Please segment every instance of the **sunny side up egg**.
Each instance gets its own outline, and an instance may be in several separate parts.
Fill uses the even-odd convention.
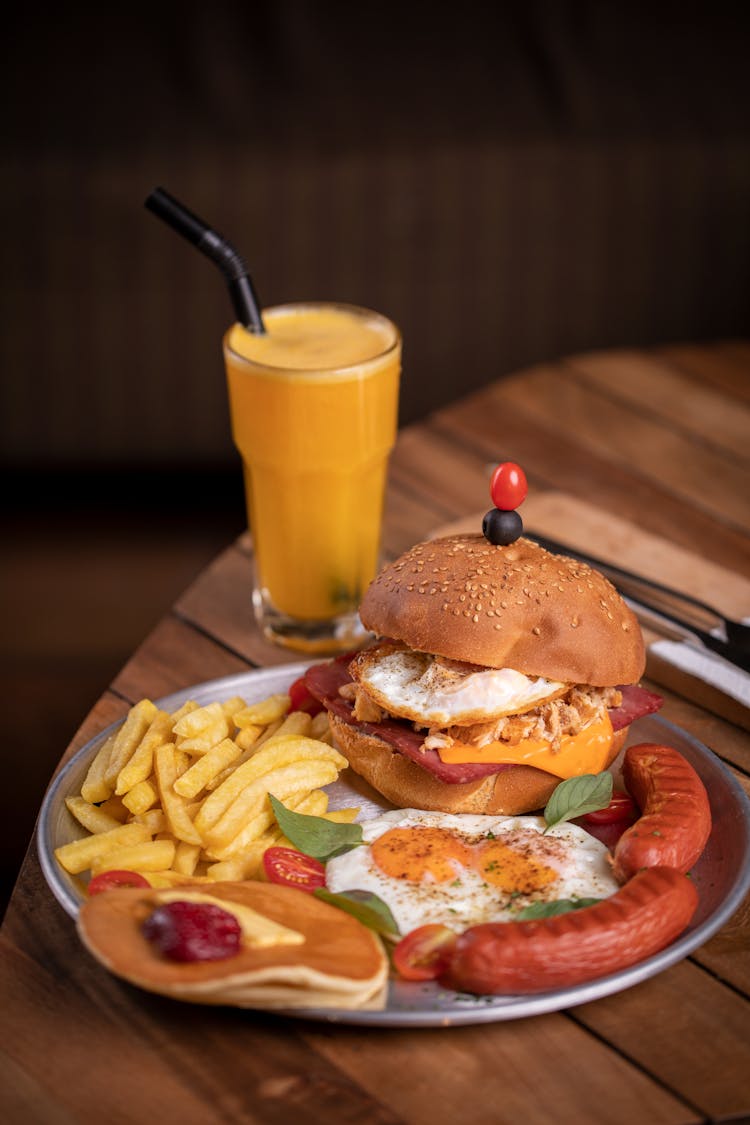
[[[611,873],[607,848],[581,828],[566,822],[545,832],[544,818],[532,816],[512,817],[442,813],[407,809],[391,811],[362,824],[365,844],[327,862],[326,884],[333,893],[355,889],[371,891],[387,903],[402,935],[426,923],[441,923],[458,930],[483,922],[512,920],[519,910],[534,903],[576,898],[605,898],[619,890]]]
[[[566,684],[541,678],[531,678],[513,669],[505,668],[470,671],[454,662],[437,662],[429,654],[383,645],[360,655],[357,677],[373,699],[389,712],[428,726],[462,725],[529,710],[565,691]]]

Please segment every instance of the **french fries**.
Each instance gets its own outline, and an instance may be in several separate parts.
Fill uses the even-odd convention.
[[[78,874],[90,868],[94,861],[105,856],[123,845],[144,842],[151,839],[147,826],[133,823],[124,825],[71,842],[56,849],[55,854],[58,860],[65,869],[72,874]]]
[[[55,855],[65,870],[74,875],[124,869],[141,873],[155,887],[257,877],[261,873],[264,851],[276,842],[290,847],[277,824],[268,798],[271,793],[294,811],[339,820],[354,820],[358,809],[328,811],[328,797],[322,788],[334,781],[348,762],[333,746],[326,712],[312,718],[305,712],[292,712],[288,695],[276,694],[250,705],[239,697],[200,706],[191,700],[171,714],[145,698],[131,708],[121,726],[105,740],[88,769],[80,795],[70,795],[65,802],[70,813],[88,834],[56,849]]]

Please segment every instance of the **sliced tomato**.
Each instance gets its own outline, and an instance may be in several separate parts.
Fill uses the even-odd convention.
[[[263,868],[269,882],[292,887],[310,892],[325,886],[325,867],[318,860],[292,848],[280,846],[267,848],[263,856]]]
[[[150,883],[144,876],[137,872],[125,870],[109,870],[101,873],[90,880],[87,890],[89,897],[111,889],[122,888],[136,888],[149,887]]]
[[[458,936],[447,926],[440,924],[425,924],[411,931],[397,943],[393,951],[393,962],[400,976],[404,979],[412,981],[424,981],[436,979],[447,966]]]
[[[308,691],[305,681],[305,676],[303,675],[293,682],[288,691],[290,699],[290,709],[293,711],[303,711],[313,716],[324,710],[323,705]]]
[[[584,824],[603,825],[634,818],[637,814],[635,803],[627,792],[615,790],[609,805],[605,808],[584,814],[580,819]]]

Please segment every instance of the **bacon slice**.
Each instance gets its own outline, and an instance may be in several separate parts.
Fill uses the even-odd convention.
[[[354,682],[348,671],[347,665],[341,661],[333,660],[327,663],[312,665],[305,674],[304,681],[308,691],[320,702],[324,704],[328,701],[338,697],[340,688],[346,684]]]
[[[631,724],[638,719],[658,711],[662,706],[663,698],[659,695],[637,685],[625,685],[618,688],[622,694],[622,703],[617,707],[609,710],[609,715],[614,731],[618,731]]]
[[[313,665],[304,676],[307,690],[341,720],[359,728],[364,734],[380,738],[440,780],[452,785],[479,779],[512,767],[495,763],[468,763],[452,764],[443,762],[436,750],[424,749],[425,732],[415,731],[409,723],[396,719],[385,719],[377,723],[357,722],[352,703],[339,695],[339,688],[353,681],[344,662],[333,661],[326,664]],[[614,731],[622,729],[641,717],[658,711],[662,703],[660,696],[636,685],[621,686],[622,699],[621,706],[608,710]]]

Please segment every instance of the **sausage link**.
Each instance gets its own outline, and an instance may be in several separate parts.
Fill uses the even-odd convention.
[[[686,759],[674,749],[657,744],[643,743],[626,749],[623,765],[623,777],[628,790],[641,810],[641,816],[620,838],[615,848],[613,870],[616,879],[623,883],[641,869],[656,866],[672,867],[684,873],[690,869],[702,853],[711,832],[711,813],[707,794],[701,779]]]
[[[661,950],[682,932],[694,914],[699,895],[688,877],[670,868],[654,867],[639,873],[614,895],[590,907],[537,921],[481,924],[466,930],[459,938],[441,985],[478,994],[529,994],[577,984],[626,968]]]

